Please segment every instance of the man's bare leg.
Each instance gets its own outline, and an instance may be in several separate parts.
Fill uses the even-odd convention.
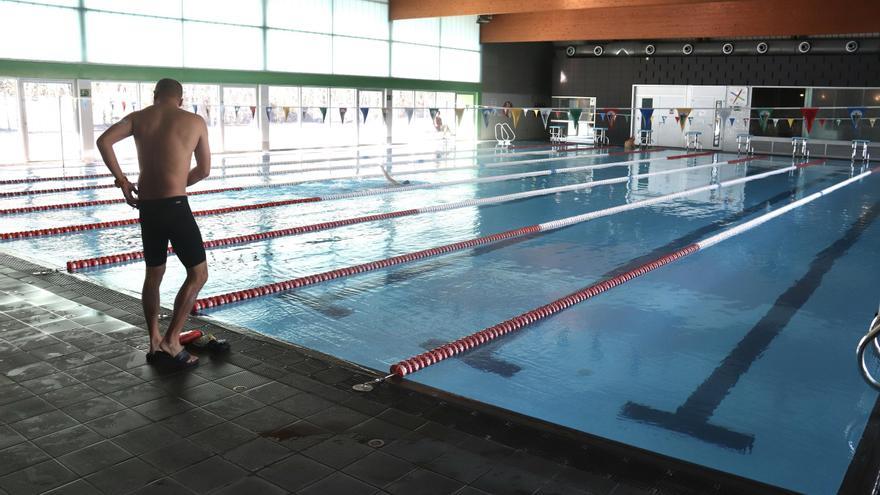
[[[187,269],[187,276],[175,299],[174,311],[168,328],[159,346],[160,350],[176,357],[183,349],[179,342],[179,336],[188,315],[194,304],[199,292],[207,281],[208,274],[206,261]],[[194,356],[188,362],[194,362],[199,359]]]
[[[142,292],[142,303],[144,315],[148,329],[150,342],[150,351],[151,353],[157,350],[162,338],[159,328],[158,318],[160,305],[160,286],[167,266],[163,265],[151,267],[147,266]]]

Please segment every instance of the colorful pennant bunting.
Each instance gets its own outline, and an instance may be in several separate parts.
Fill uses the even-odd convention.
[[[676,120],[679,124],[682,132],[684,132],[685,127],[685,123],[686,123],[689,116],[692,111],[692,108],[686,107],[682,107],[680,108],[676,108]]]
[[[868,118],[868,120],[872,128],[874,127],[877,120],[877,118]]]
[[[668,116],[664,115],[663,115],[659,118],[661,118],[661,124],[666,124],[666,123]]]
[[[488,127],[489,123],[489,117],[492,112],[491,109],[483,109],[481,110],[482,118],[484,123],[484,127]]]
[[[651,125],[652,121],[652,117],[654,110],[653,108],[641,108],[640,111],[642,119],[641,124],[641,129],[645,130],[649,130],[653,127]]]
[[[766,131],[767,125],[772,111],[768,109],[758,109],[758,114],[761,128],[762,132]]]
[[[253,119],[255,116],[256,110],[256,106],[250,106],[249,108],[251,112]]]
[[[514,128],[517,128],[521,117],[523,116],[523,109],[517,108],[511,108],[510,113]]]
[[[410,124],[414,113],[414,108],[406,108],[405,111],[408,121]]]
[[[569,119],[573,121],[574,129],[577,134],[579,125],[579,120],[582,113],[582,109],[578,108],[569,108],[568,115]]]
[[[859,107],[852,107],[848,109],[848,113],[852,123],[854,129],[858,129],[858,122],[863,116],[866,110],[865,108]]]
[[[326,107],[319,107],[319,110],[322,116],[322,122],[325,122],[326,120],[326,116],[328,108]]]
[[[540,116],[542,120],[545,129],[547,128],[551,111],[549,108],[541,108],[540,111]]]
[[[345,116],[347,112],[347,108],[343,107],[340,107],[338,110],[339,112],[341,123],[345,124]]]
[[[456,108],[455,111],[456,123],[457,127],[461,125],[461,121],[463,117],[465,110],[464,108]]]
[[[367,118],[370,108],[368,107],[361,107],[360,109],[361,115],[362,113],[363,122],[366,122]]]
[[[735,124],[735,117],[729,117],[729,122],[730,126],[734,126]]]
[[[439,113],[439,109],[437,108],[429,108],[429,113],[432,120],[433,121]]]
[[[793,128],[794,121],[797,120],[794,118],[790,118],[786,119],[788,124],[790,128]]]
[[[801,113],[803,117],[807,132],[809,134],[812,130],[812,126],[818,112],[818,108],[807,107],[801,109]]]

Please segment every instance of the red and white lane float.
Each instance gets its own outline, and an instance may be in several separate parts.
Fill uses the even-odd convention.
[[[418,208],[337,220],[264,232],[206,241],[202,244],[206,249],[236,245],[276,238],[320,231],[363,223],[403,217],[427,213],[433,213],[467,207],[482,206],[590,188],[598,186],[624,183],[631,180],[691,171],[731,164],[737,164],[761,158],[758,155],[746,158],[667,170],[630,175],[614,178],[522,192],[477,199],[473,199]],[[67,272],[73,272],[83,269],[106,266],[143,259],[143,251],[133,251],[84,259],[67,261]],[[168,248],[169,254],[173,252],[172,248]]]
[[[459,184],[489,182],[553,174],[561,171],[570,172],[595,168],[605,168],[640,162],[648,162],[668,159],[665,157],[576,167],[571,167],[564,169],[552,169],[541,171],[473,179],[466,179],[428,184],[422,184],[391,188],[370,189],[366,190],[322,196],[299,198],[223,208],[193,211],[193,216],[203,216],[255,210],[259,209],[333,200],[363,197],[391,192],[400,192]],[[133,225],[140,222],[137,218],[129,219],[34,230],[4,233],[0,233],[0,240],[11,240],[63,234]]]
[[[639,201],[547,222],[528,226],[499,233],[409,253],[371,262],[343,268],[214,296],[198,299],[192,308],[193,313],[214,307],[255,298],[366,272],[398,265],[513,238],[517,238],[558,229],[626,211],[680,198],[789,172],[797,169],[824,163],[824,160],[815,160],[758,174],[725,181]]]
[[[4,209],[0,209],[0,215],[27,213],[68,209],[114,204],[126,203],[124,198],[113,198],[115,199],[95,200],[77,202],[19,207]],[[238,191],[242,191],[246,187],[229,187],[215,189],[199,190],[186,193],[190,196]]]
[[[427,152],[393,155],[392,157],[429,155],[436,158],[430,160],[388,161],[381,163],[362,163],[363,160],[383,159],[387,160],[387,155],[374,155],[355,157],[324,158],[305,160],[294,160],[267,162],[253,162],[213,166],[213,169],[224,170],[241,168],[272,167],[312,163],[327,163],[337,161],[356,161],[356,164],[331,167],[308,168],[276,172],[277,174],[374,167],[389,165],[403,165],[418,164],[443,161],[436,159],[437,152]],[[0,185],[26,184],[44,182],[106,179],[114,176],[109,173],[94,174],[51,176],[34,176],[21,178],[0,180]],[[545,154],[553,152],[578,152],[598,149],[594,147],[578,147],[578,145],[567,145],[552,149],[516,153],[516,156],[523,156]],[[449,159],[449,155],[456,155],[461,153],[470,152],[472,156],[457,158],[462,159],[484,158],[498,156],[495,152],[487,153],[473,153],[477,149],[443,151],[445,159]],[[267,175],[266,172],[250,174],[232,175],[227,177],[250,177]],[[136,176],[138,171],[130,171],[126,173]],[[212,180],[219,180],[224,176],[215,176]]]
[[[390,366],[390,377],[404,377],[415,372],[526,327],[638,277],[689,255],[705,249],[749,230],[866,177],[871,174],[880,171],[880,166],[869,170],[760,216],[646,263],[619,275],[605,279],[544,305],[526,312],[497,324],[396,363]],[[384,380],[380,379],[368,384]]]

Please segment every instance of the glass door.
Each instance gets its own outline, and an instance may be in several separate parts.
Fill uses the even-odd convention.
[[[260,118],[257,114],[257,86],[224,86],[222,91],[224,112],[223,119],[224,151],[258,151],[261,146],[261,136],[259,122]]]
[[[33,161],[80,159],[80,146],[77,119],[76,103],[73,94],[72,82],[24,81],[22,87],[26,118],[28,159]]]
[[[18,88],[18,81],[14,79],[0,78],[0,163],[4,164],[24,161],[24,144],[21,133],[20,110]]]

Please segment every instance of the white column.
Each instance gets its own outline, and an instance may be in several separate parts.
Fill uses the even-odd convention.
[[[384,111],[385,115],[386,135],[386,141],[389,146],[392,144],[392,123],[393,119],[392,98],[392,90],[388,89],[386,91]]]
[[[268,85],[258,85],[258,110],[260,115],[259,120],[262,138],[262,152],[268,152],[270,148],[270,133],[269,126],[270,124],[267,110],[269,106],[269,89]]]
[[[90,80],[76,80],[74,92],[77,97],[78,118],[82,144],[82,156],[83,160],[92,160],[96,159],[98,155],[95,144],[96,138],[94,131],[93,113],[91,93],[92,89]]]

